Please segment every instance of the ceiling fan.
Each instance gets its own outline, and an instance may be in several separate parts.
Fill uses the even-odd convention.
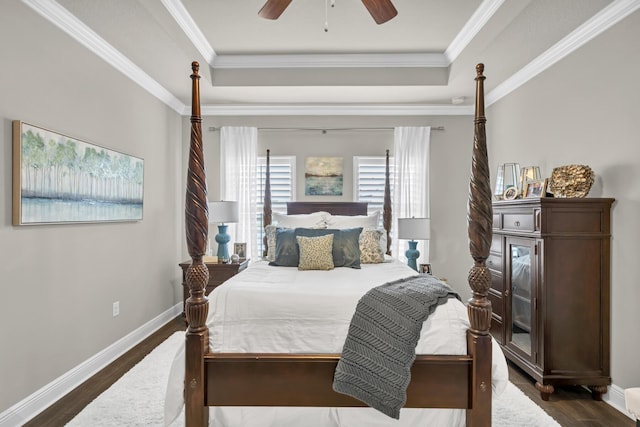
[[[391,1],[392,0],[361,0],[377,24],[381,24],[386,22],[393,18],[397,15],[397,11]],[[291,2],[293,0],[267,0],[263,7],[259,10],[258,15],[263,18],[275,20],[281,15]]]

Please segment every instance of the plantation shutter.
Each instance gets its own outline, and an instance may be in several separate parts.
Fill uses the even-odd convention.
[[[354,181],[354,200],[360,202],[368,202],[368,213],[370,214],[378,210],[382,213],[384,204],[385,171],[386,167],[385,157],[364,157],[356,156],[354,159],[354,170],[356,175]],[[393,162],[391,159],[390,172],[390,185],[391,191],[393,194]],[[383,220],[381,214],[380,221]],[[382,228],[382,222],[379,224]]]

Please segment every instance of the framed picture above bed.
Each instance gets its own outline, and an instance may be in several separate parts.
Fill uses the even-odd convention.
[[[14,225],[130,221],[141,221],[143,214],[143,189],[144,163],[143,159],[115,151],[46,129],[16,120],[13,124],[13,204],[12,221]]]
[[[305,161],[305,195],[341,196],[343,193],[343,157],[307,157]]]

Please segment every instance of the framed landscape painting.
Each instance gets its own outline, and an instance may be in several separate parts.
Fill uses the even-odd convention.
[[[343,157],[307,157],[305,164],[305,195],[317,195],[340,196],[343,194]]]
[[[95,145],[17,120],[13,122],[13,225],[24,225],[113,221],[135,221],[143,219],[143,191],[144,163],[142,159]]]

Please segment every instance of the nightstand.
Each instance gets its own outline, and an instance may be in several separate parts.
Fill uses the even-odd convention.
[[[205,263],[209,271],[209,280],[206,288],[205,295],[209,295],[210,292],[230,278],[242,271],[248,266],[250,259],[245,259],[238,263]],[[192,261],[190,260],[178,264],[182,268],[183,304],[183,311],[182,315],[186,320],[185,311],[184,311],[187,298],[189,298],[189,289],[186,283],[186,273],[188,268]]]

